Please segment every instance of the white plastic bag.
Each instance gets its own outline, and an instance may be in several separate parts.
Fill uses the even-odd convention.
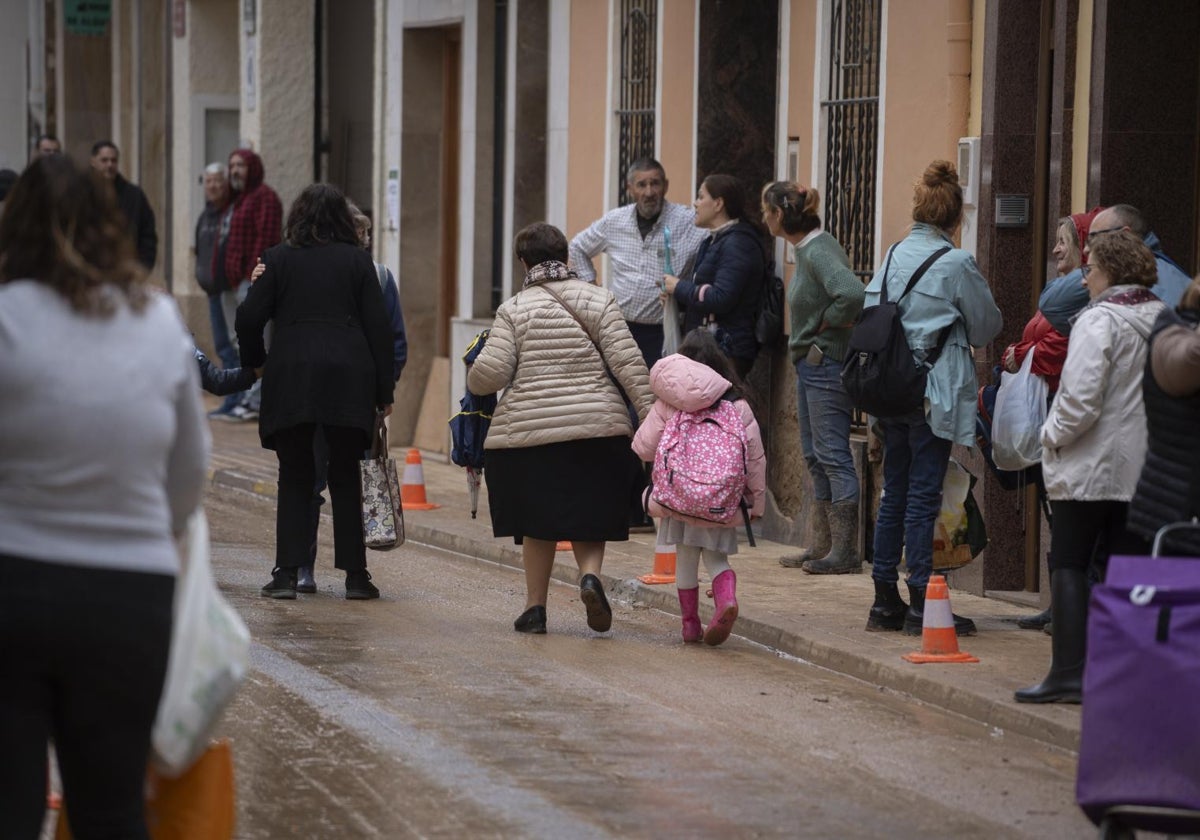
[[[174,777],[182,774],[205,752],[211,733],[224,709],[247,674],[250,634],[239,614],[221,595],[214,580],[210,564],[208,524],[203,510],[199,509],[190,518],[186,534],[180,541],[182,571],[177,581],[174,602],[174,618],[167,674],[152,734],[152,756],[155,766],[165,775]]]
[[[1017,471],[1038,464],[1042,460],[1041,431],[1047,415],[1048,386],[1045,380],[1031,371],[1034,353],[1031,347],[1017,374],[1003,373],[995,401],[992,422],[992,456],[995,464],[1000,470]]]

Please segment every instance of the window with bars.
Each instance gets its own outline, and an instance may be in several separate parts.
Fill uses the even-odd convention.
[[[822,102],[826,132],[825,157],[825,228],[845,248],[856,274],[865,279],[872,275],[874,268],[874,226],[875,216],[882,0],[830,0],[828,55],[829,78],[826,98]]]
[[[616,174],[617,204],[624,205],[632,201],[626,190],[626,175],[629,166],[640,157],[653,156],[655,143],[656,51],[656,14],[657,0],[619,0],[620,39],[618,107],[615,113],[617,120],[618,164]]]

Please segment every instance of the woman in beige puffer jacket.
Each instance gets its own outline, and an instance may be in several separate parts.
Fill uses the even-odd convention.
[[[580,590],[590,628],[603,633],[611,627],[611,611],[599,579],[606,540],[627,540],[629,501],[635,478],[628,452],[634,428],[622,391],[643,419],[653,404],[646,365],[611,293],[576,277],[567,267],[568,247],[564,234],[552,225],[537,222],[517,233],[516,253],[528,272],[520,291],[499,307],[486,344],[468,372],[467,384],[472,394],[488,394],[503,390],[485,442],[485,474],[494,536],[511,536],[522,547],[527,589],[526,611],[513,623],[518,632],[545,633],[547,596],[557,540],[570,540],[581,573]]]

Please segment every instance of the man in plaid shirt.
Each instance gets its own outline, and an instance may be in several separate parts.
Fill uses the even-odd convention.
[[[572,240],[569,247],[571,266],[582,279],[596,281],[596,272],[591,259],[602,252],[608,252],[610,267],[608,283],[649,369],[661,356],[663,341],[663,307],[660,296],[664,271],[664,228],[669,228],[671,261],[675,274],[690,277],[695,254],[708,233],[694,225],[694,210],[665,200],[668,183],[662,164],[651,158],[641,158],[630,166],[627,177],[627,190],[634,200],[633,206],[623,206],[608,212]]]

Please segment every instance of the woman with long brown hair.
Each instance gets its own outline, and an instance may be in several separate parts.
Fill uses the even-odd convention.
[[[146,838],[143,789],[151,732],[166,672],[178,559],[174,542],[202,498],[208,441],[191,341],[170,298],[151,291],[109,184],[60,155],[31,162],[8,196],[0,222],[0,434],[0,662],[0,813],[5,836],[38,837],[44,813],[48,742],[54,740],[71,826],[77,836]]]

